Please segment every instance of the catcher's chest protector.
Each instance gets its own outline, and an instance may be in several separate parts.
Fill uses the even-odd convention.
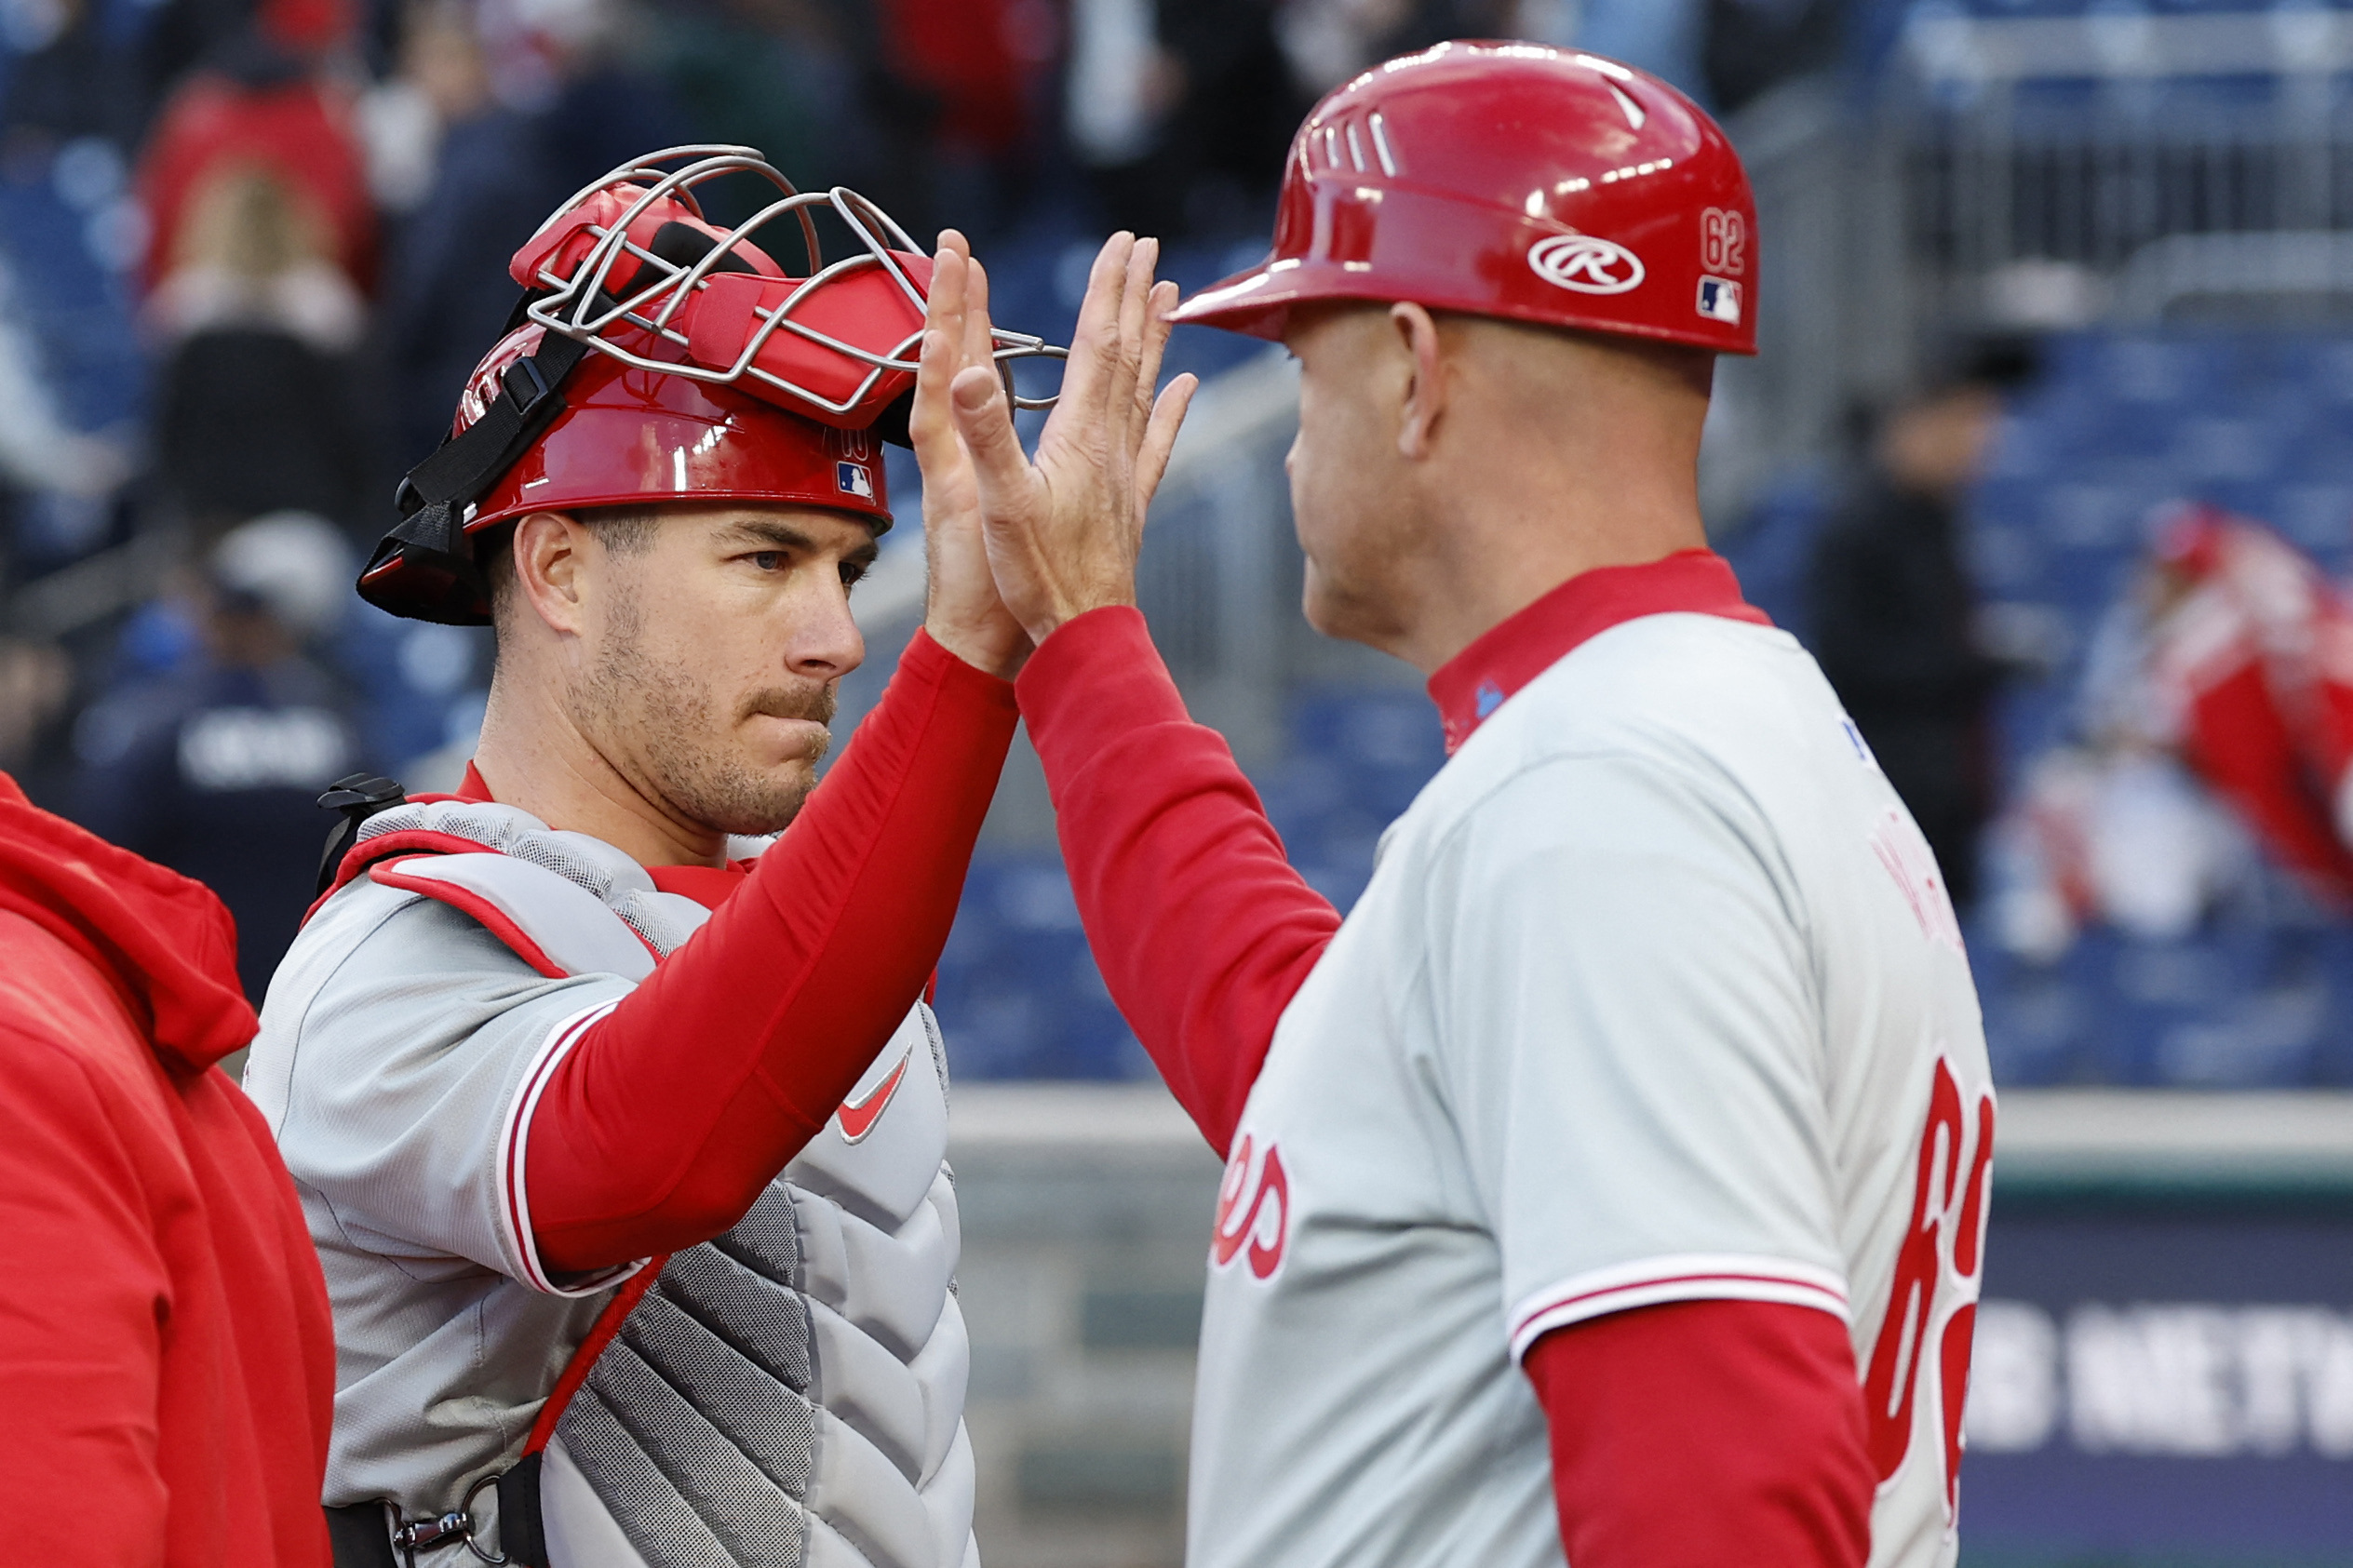
[[[955,1193],[946,1162],[947,1075],[943,1043],[929,1009],[919,1002],[828,1126],[792,1161],[733,1230],[669,1257],[600,1350],[593,1334],[583,1353],[595,1359],[546,1441],[538,1486],[549,1568],[978,1568],[970,1529],[975,1469],[961,1419],[969,1347],[952,1285],[960,1247]],[[425,831],[473,841],[481,851],[382,861],[370,875],[475,913],[519,952],[527,942],[565,972],[618,972],[639,982],[708,918],[702,907],[582,853],[580,836],[550,832],[522,812],[491,804],[444,802],[397,808],[367,822],[357,853],[388,834]]]

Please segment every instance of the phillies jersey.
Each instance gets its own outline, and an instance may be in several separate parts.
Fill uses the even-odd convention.
[[[382,811],[362,824],[357,846],[430,838],[450,851],[380,860],[321,903],[272,985],[246,1077],[299,1191],[333,1304],[338,1378],[323,1500],[332,1508],[383,1501],[408,1521],[464,1508],[498,1542],[500,1494],[486,1481],[513,1467],[545,1400],[623,1280],[639,1266],[566,1277],[544,1263],[531,1224],[527,1149],[541,1092],[566,1052],[708,919],[696,901],[664,891],[622,850],[494,802],[440,799]],[[953,1183],[945,1164],[948,1077],[944,1045],[928,1007],[918,1003],[835,1114],[729,1231],[673,1254],[594,1362],[545,1449],[538,1498],[553,1568],[978,1568],[971,1527],[975,1469],[961,1416],[969,1346],[952,1285],[961,1245]],[[692,1040],[679,1041],[680,1071],[693,1071]],[[447,1548],[427,1567],[474,1560]]]
[[[1284,1012],[1229,1152],[1213,1240],[1192,1443],[1189,1561],[1199,1568],[1382,1564],[1536,1568],[1561,1563],[1544,1415],[1516,1363],[1544,1333],[1648,1304],[1718,1299],[1781,1303],[1837,1317],[1850,1330],[1877,1486],[1872,1519],[1874,1568],[1952,1563],[1960,1419],[1982,1254],[1994,1105],[1980,1013],[1956,921],[1928,847],[1808,655],[1788,635],[1750,620],[1670,612],[1620,622],[1576,645],[1513,693],[1483,682],[1460,747],[1385,838],[1371,884]]]

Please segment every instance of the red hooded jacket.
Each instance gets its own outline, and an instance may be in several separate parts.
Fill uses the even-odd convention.
[[[250,1563],[326,1568],[330,1560],[320,1498],[334,1385],[332,1333],[325,1289],[294,1191],[260,1114],[214,1064],[250,1040],[257,1023],[236,983],[234,926],[210,891],[37,809],[0,772],[0,1467],[15,1497],[5,1555],[11,1561],[114,1568],[207,1568]]]

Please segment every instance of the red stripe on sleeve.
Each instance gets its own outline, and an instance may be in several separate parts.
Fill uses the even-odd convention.
[[[1549,1419],[1557,1512],[1567,1560],[1580,1568],[1684,1568],[1696,1563],[1770,1563],[1779,1568],[1858,1568],[1868,1560],[1874,1479],[1865,1453],[1863,1410],[1846,1326],[1826,1313],[1784,1304],[1733,1300],[1679,1303],[1634,1309],[1550,1332],[1536,1343],[1523,1363]]]
[[[727,1229],[829,1118],[921,995],[939,958],[1016,717],[1012,686],[967,666],[919,632],[903,657],[885,695],[794,824],[702,930],[585,1035],[552,1074],[532,1118],[526,1163],[532,1232],[549,1269],[579,1274],[686,1247]]]
[[[1045,769],[1077,904],[1109,990],[1182,1105],[1220,1156],[1227,1151],[1281,1014],[1339,927],[1339,914],[1293,870],[1256,794],[1217,732],[1191,722],[1137,610],[1123,607],[1094,610],[1056,629],[1030,659],[1016,683],[1024,719]]]

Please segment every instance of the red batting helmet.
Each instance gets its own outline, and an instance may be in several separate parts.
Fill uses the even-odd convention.
[[[1744,355],[1755,352],[1755,206],[1743,167],[1719,127],[1686,96],[1651,75],[1597,56],[1529,44],[1451,42],[1377,66],[1328,95],[1311,114],[1293,142],[1282,188],[1273,250],[1262,265],[1216,285],[1182,304],[1175,317],[1279,339],[1292,304],[1319,300],[1410,301],[1438,309],[1668,341]]]
[[[469,378],[445,444],[404,479],[398,498],[404,518],[381,543],[357,584],[362,596],[395,614],[451,623],[487,623],[491,609],[475,546],[481,531],[529,512],[683,501],[735,501],[844,510],[885,529],[891,521],[877,437],[903,438],[933,262],[884,213],[845,188],[802,195],[750,148],[674,148],[616,170],[566,202],[516,255],[510,271],[527,291],[512,327]],[[733,231],[707,222],[692,188],[736,171],[766,178],[781,195]],[[807,261],[803,276],[792,276],[750,237],[785,217]],[[852,256],[826,262],[812,210],[831,211],[858,242]],[[1062,353],[1032,337],[999,330],[998,360]]]

